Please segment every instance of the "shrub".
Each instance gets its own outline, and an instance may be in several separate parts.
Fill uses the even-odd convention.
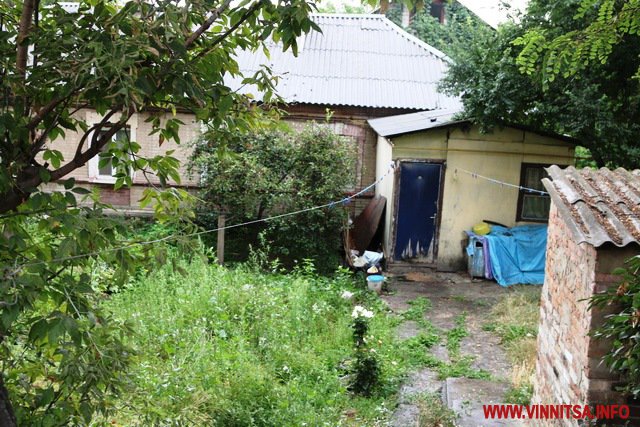
[[[381,371],[377,355],[374,348],[372,348],[368,345],[367,336],[369,329],[369,321],[373,316],[373,312],[366,309],[361,306],[356,306],[352,313],[353,320],[352,324],[354,345],[355,349],[355,358],[350,389],[355,393],[365,396],[371,396],[380,381],[380,375]]]
[[[343,199],[345,190],[353,184],[354,146],[351,141],[336,134],[326,126],[311,123],[300,131],[267,131],[250,135],[237,135],[227,142],[226,155],[220,155],[219,146],[210,142],[216,138],[216,132],[209,132],[197,146],[191,162],[191,169],[200,175],[203,189],[200,195],[199,221],[208,228],[215,228],[218,215],[223,211],[227,217],[227,225],[263,219],[271,216],[305,209]],[[261,245],[257,235],[262,232],[262,241],[267,242],[271,258],[278,258],[287,266],[291,267],[297,259],[312,258],[321,271],[333,271],[338,260],[336,256],[341,247],[340,232],[346,221],[346,211],[340,203],[336,206],[273,219],[261,225],[228,230],[226,238],[237,258],[243,259],[248,252],[248,244]]]

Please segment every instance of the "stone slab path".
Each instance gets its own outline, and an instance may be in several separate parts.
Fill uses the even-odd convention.
[[[389,273],[389,293],[382,296],[392,311],[400,313],[410,308],[410,302],[420,297],[429,298],[432,307],[426,311],[425,318],[433,325],[444,333],[455,327],[457,318],[464,314],[467,336],[461,340],[458,357],[471,357],[473,361],[470,367],[488,372],[491,378],[487,380],[460,378],[439,378],[438,373],[427,367],[412,373],[405,382],[399,393],[399,404],[392,418],[391,425],[395,427],[420,427],[420,411],[411,396],[426,393],[437,393],[443,396],[443,403],[458,414],[456,424],[461,427],[517,426],[522,424],[515,422],[485,420],[481,404],[502,402],[508,387],[511,367],[498,337],[482,329],[492,306],[509,291],[493,282],[472,279],[464,274],[435,272],[427,269],[410,269]],[[419,334],[422,328],[417,321],[405,321],[397,328],[397,339],[405,340]],[[451,360],[444,341],[428,350],[432,355],[446,363]]]

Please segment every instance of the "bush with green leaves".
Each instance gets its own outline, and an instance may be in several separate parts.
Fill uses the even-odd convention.
[[[368,342],[374,338],[367,335],[369,331],[369,323],[374,314],[373,312],[359,305],[354,307],[352,314],[353,319],[352,323],[354,347],[355,355],[352,368],[350,389],[355,393],[365,396],[370,396],[379,384],[381,368],[375,349]]]
[[[252,134],[233,135],[225,141],[226,145],[222,156],[216,138],[217,132],[209,131],[197,146],[192,159],[191,169],[201,177],[203,189],[200,195],[199,220],[208,228],[215,228],[218,213],[225,212],[227,225],[264,219],[272,216],[301,210],[343,199],[354,178],[354,145],[352,141],[336,134],[325,125],[311,123],[299,131],[288,130],[264,131]],[[279,259],[289,268],[297,259],[312,258],[321,271],[332,271],[338,263],[337,255],[341,245],[340,234],[348,215],[340,202],[334,206],[273,219],[253,228],[227,231],[226,239],[232,241],[232,247],[240,245],[239,252],[248,253],[247,243],[260,244],[257,233],[262,233],[263,247],[268,247],[270,256]]]
[[[593,296],[590,302],[592,308],[596,308],[613,312],[605,316],[604,322],[593,334],[594,338],[607,340],[611,342],[611,349],[604,357],[604,362],[615,373],[619,373],[624,384],[620,391],[631,394],[635,398],[640,397],[640,334],[640,255],[626,260],[626,267],[616,270],[615,273],[621,275],[621,282],[617,288],[611,288],[607,292]]]

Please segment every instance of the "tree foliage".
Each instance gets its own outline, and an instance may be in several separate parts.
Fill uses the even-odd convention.
[[[196,148],[192,162],[192,169],[201,176],[202,191],[199,198],[205,202],[198,209],[200,220],[210,228],[215,228],[215,219],[220,212],[225,212],[230,223],[261,220],[275,215],[306,209],[343,199],[345,189],[353,185],[355,157],[353,142],[336,134],[325,125],[309,124],[299,131],[287,130],[268,130],[250,134],[237,134],[233,140],[227,140],[224,156],[219,152],[219,132],[208,132]],[[286,263],[312,257],[320,269],[331,271],[335,268],[336,256],[340,247],[340,232],[346,220],[346,213],[339,202],[335,207],[309,211],[297,215],[271,219],[261,227],[252,230],[263,230],[263,239],[270,256]],[[243,250],[247,251],[246,239]]]
[[[574,27],[561,34],[554,33],[541,25],[530,27],[525,34],[514,41],[514,45],[523,46],[517,60],[522,72],[529,74],[539,73],[544,84],[555,80],[557,76],[568,78],[594,66],[605,65],[625,41],[638,41],[637,37],[640,30],[640,0],[581,0],[573,2],[574,10],[573,20],[578,21]],[[631,78],[640,79],[640,65]]]
[[[576,15],[576,10],[585,4],[579,0],[566,0],[555,2],[533,0],[518,24],[507,24],[500,27],[497,32],[481,37],[453,57],[455,61],[443,86],[449,93],[461,96],[465,109],[465,115],[471,117],[485,129],[510,123],[518,123],[575,137],[589,149],[598,165],[637,167],[640,161],[640,146],[636,136],[640,130],[640,93],[637,79],[633,79],[640,65],[640,44],[636,35],[629,32],[618,38],[606,56],[598,54],[597,61],[575,63],[571,72],[565,55],[559,68],[543,40],[560,40],[568,35],[575,37],[588,31],[600,15],[597,8],[590,12],[584,11]],[[544,35],[543,39],[535,35]]]
[[[446,2],[445,11],[445,24],[441,24],[438,18],[432,16],[428,8],[423,8],[414,12],[407,31],[432,46],[450,56],[455,56],[457,50],[463,49],[477,38],[484,34],[488,34],[493,31],[489,26],[457,1]],[[401,26],[402,3],[393,3],[385,15],[395,23]]]
[[[314,6],[305,0],[271,1],[150,1],[80,0],[75,11],[49,0],[1,1],[0,7],[0,201],[0,355],[2,372],[0,376],[0,425],[88,425],[97,412],[109,413],[113,396],[126,382],[125,370],[131,354],[121,339],[129,327],[113,320],[99,308],[103,290],[111,282],[121,282],[154,254],[148,248],[126,239],[124,219],[106,217],[98,195],[77,186],[67,175],[97,155],[125,125],[129,117],[141,111],[149,112],[152,131],[162,139],[179,141],[178,130],[182,123],[175,118],[159,119],[166,112],[187,111],[214,127],[228,126],[236,128],[253,127],[256,106],[224,85],[224,76],[241,74],[233,53],[238,49],[262,49],[269,36],[295,51],[297,37],[315,27],[308,15]],[[142,170],[158,177],[162,185],[170,179],[179,180],[177,160],[169,156],[143,157],[135,140],[123,145],[111,144],[100,162],[111,160],[117,171],[115,188],[132,184],[128,169]],[[156,211],[163,220],[173,220],[183,229],[189,218],[178,203],[186,196],[180,189],[147,189],[143,203],[159,202]],[[78,142],[70,159],[50,147],[49,142],[76,133]],[[272,81],[267,70],[244,79],[264,90],[266,102],[273,96]],[[102,114],[102,121],[94,126],[75,113],[85,107]],[[57,184],[45,191],[45,184]],[[105,268],[113,274],[100,274]]]

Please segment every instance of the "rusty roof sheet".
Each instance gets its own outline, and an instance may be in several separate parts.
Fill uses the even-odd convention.
[[[588,169],[577,169],[572,166],[562,169],[555,165],[546,169],[550,177],[542,180],[555,205],[573,233],[578,243],[586,242],[596,247],[609,242],[620,247],[633,243],[640,243],[640,170],[627,171],[621,168],[614,170],[603,168],[598,170]]]
[[[237,59],[241,73],[250,77],[263,65],[269,66],[274,74],[279,77],[275,90],[286,102],[312,104],[424,110],[443,109],[461,109],[459,98],[443,94],[438,91],[438,83],[445,75],[451,60],[443,53],[404,31],[381,14],[312,14],[311,19],[321,28],[322,32],[312,31],[299,40],[299,52],[296,58],[290,50],[283,52],[281,47],[272,41],[267,41],[270,53],[270,58],[261,51],[236,51]],[[256,87],[243,84],[242,77],[227,75],[225,81],[229,87],[242,93],[251,93],[257,98],[262,98]]]

